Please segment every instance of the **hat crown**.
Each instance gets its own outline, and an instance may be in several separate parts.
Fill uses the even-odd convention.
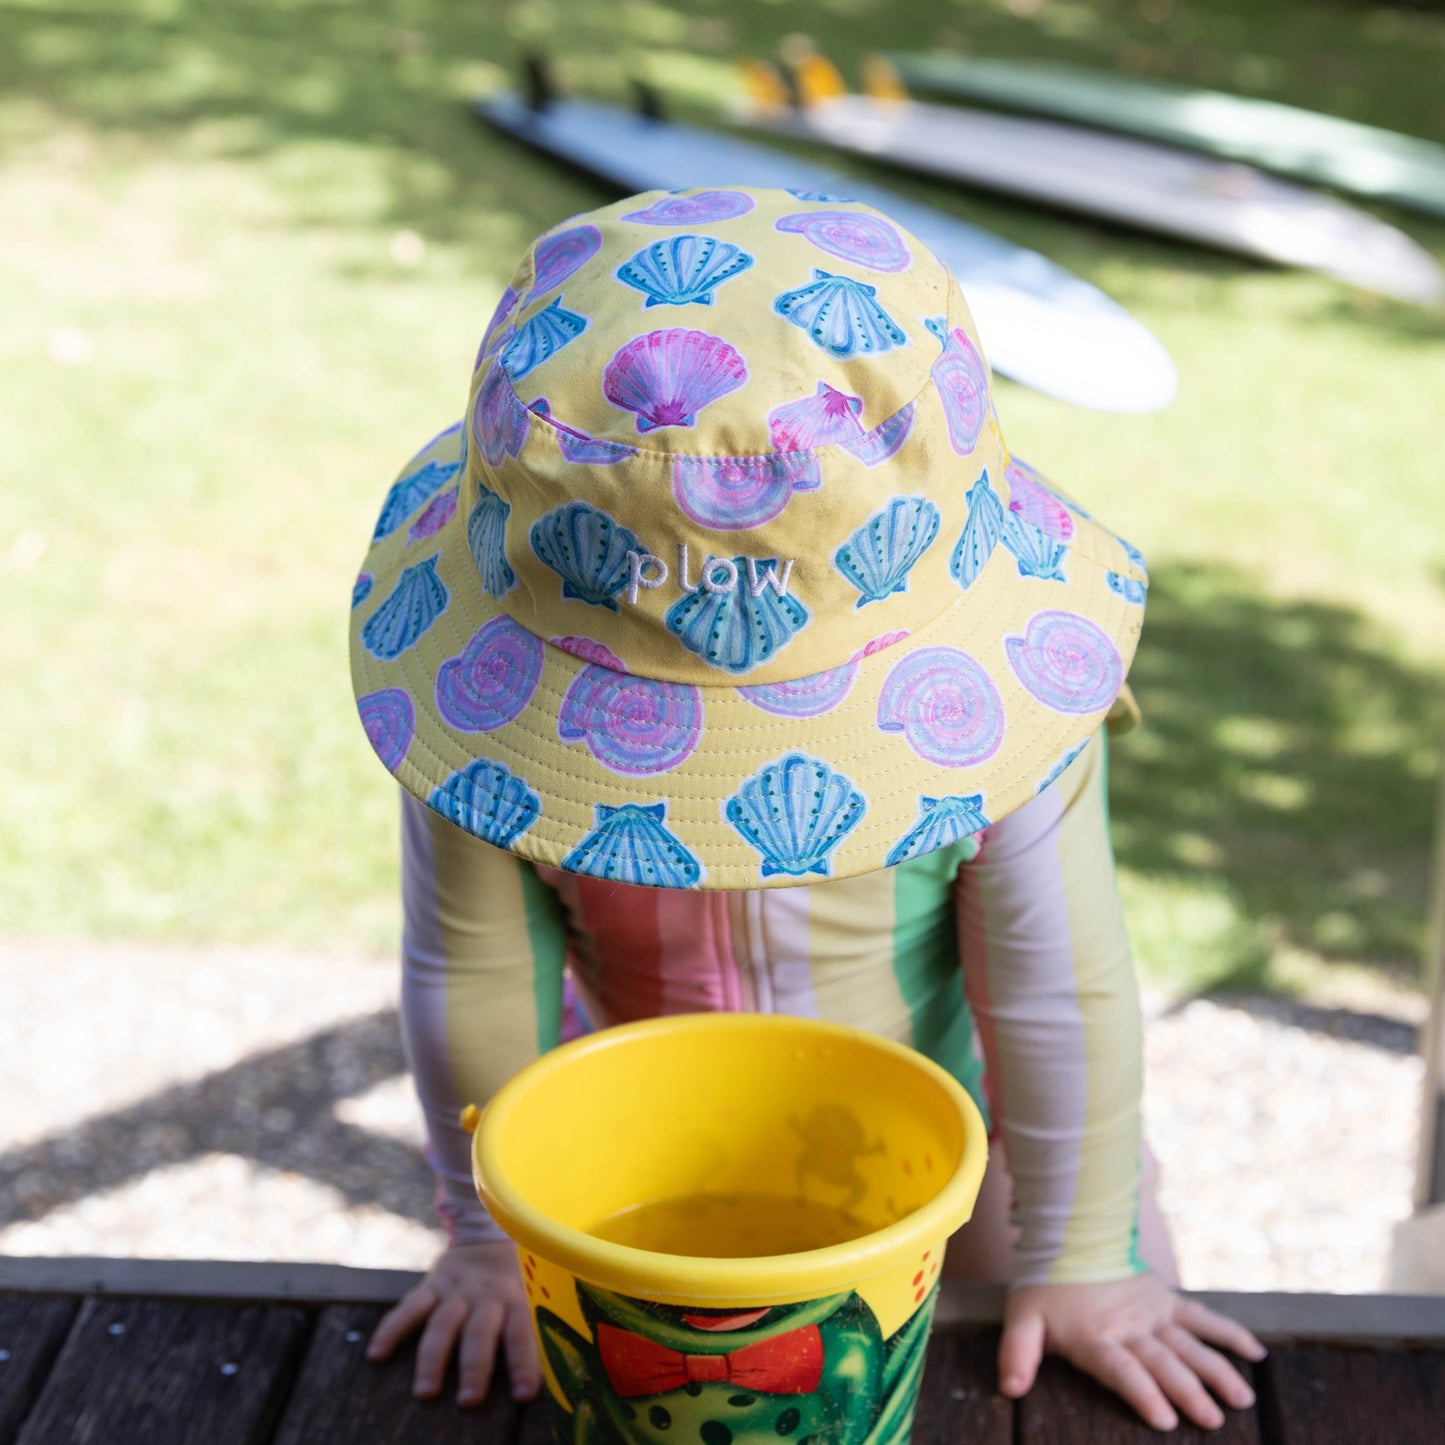
[[[521,263],[484,338],[472,384],[471,457],[462,492],[484,587],[533,635],[595,642],[619,670],[696,685],[786,681],[838,666],[927,622],[960,598],[948,551],[968,515],[958,457],[1008,505],[1007,460],[972,319],[949,273],[917,238],[865,205],[810,193],[701,188],[639,195],[561,224],[538,239]],[[917,427],[920,409],[939,422]]]

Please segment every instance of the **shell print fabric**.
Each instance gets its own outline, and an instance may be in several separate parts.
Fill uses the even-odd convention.
[[[661,305],[712,305],[716,287],[754,264],[754,257],[732,243],[709,236],[684,234],[655,242],[639,251],[616,271],[618,279],[644,294],[646,309]]]
[[[1123,665],[1116,646],[1102,628],[1083,616],[1060,610],[1036,612],[1022,636],[1009,636],[1004,640],[1008,662],[1027,691],[1044,705],[1058,712],[1074,715],[1092,714],[1109,706],[1123,684]]]
[[[495,364],[490,367],[478,391],[473,413],[473,433],[476,444],[488,463],[495,467],[506,457],[517,457],[527,437],[531,415],[517,397],[503,365]]]
[[[693,888],[702,880],[702,866],[686,846],[665,825],[667,805],[663,802],[649,805],[630,803],[619,806],[595,805],[596,826],[562,862],[563,869],[623,883],[666,888]]]
[[[684,646],[715,667],[740,675],[768,661],[806,626],[809,612],[797,598],[764,585],[755,595],[748,581],[748,566],[764,576],[776,576],[777,558],[758,561],[741,556],[729,560],[738,582],[728,591],[710,591],[703,587],[674,604],[665,615],[666,626]]]
[[[482,757],[453,774],[425,800],[432,809],[467,832],[499,848],[508,848],[535,823],[542,811],[541,798],[524,780],[499,763]]]
[[[453,486],[433,497],[409,528],[407,535],[410,542],[424,540],[436,534],[450,521],[458,506],[458,487]]]
[[[746,364],[736,349],[724,340],[701,331],[684,328],[654,330],[627,343],[615,353],[604,371],[603,394],[617,407],[636,414],[636,428],[640,434],[664,427],[693,427],[701,410],[743,385],[749,373]]]
[[[400,687],[377,690],[358,699],[358,708],[366,735],[378,757],[390,772],[394,773],[409,749],[415,730],[415,711],[410,694]]]
[[[1135,579],[1126,577],[1116,572],[1111,571],[1107,573],[1106,580],[1109,587],[1126,601],[1132,604],[1142,606],[1146,600],[1147,590],[1146,585]]]
[[[1031,471],[1011,461],[1005,470],[1010,492],[1009,510],[1047,536],[1065,544],[1074,536],[1074,523],[1068,507]]]
[[[360,572],[355,580],[353,587],[351,604],[353,609],[359,606],[370,594],[374,585],[374,578],[370,573]]]
[[[954,329],[949,335],[943,350],[933,365],[932,376],[944,409],[951,447],[961,456],[967,456],[975,449],[988,414],[988,394],[987,375],[982,359],[962,329]]]
[[[840,444],[860,461],[870,468],[878,466],[892,459],[908,439],[913,429],[915,404],[911,402],[870,431],[855,439],[842,439]]]
[[[983,795],[975,793],[967,796],[919,797],[919,819],[887,855],[886,866],[891,866],[956,843],[977,833],[988,826],[990,821],[983,812]]]
[[[600,250],[603,240],[601,231],[594,225],[585,224],[549,234],[538,242],[534,251],[534,279],[531,294],[538,296],[564,283]]]
[[[1064,753],[1049,772],[1037,785],[1035,789],[1035,795],[1041,793],[1059,778],[1073,761],[1082,753],[1088,742],[1087,738]]]
[[[515,384],[558,351],[571,343],[588,328],[588,318],[564,308],[560,296],[517,328],[511,338],[500,352],[500,365]]]
[[[877,286],[814,268],[810,284],[780,294],[772,305],[777,314],[804,330],[817,346],[836,359],[849,359],[858,355],[880,355],[906,344],[908,337],[877,300]]]
[[[780,405],[768,413],[769,432],[773,448],[780,453],[805,450],[837,443],[856,442],[864,432],[858,417],[863,405],[862,398],[839,391],[820,379],[812,396]]]
[[[392,661],[411,648],[427,632],[446,609],[450,600],[448,589],[437,574],[437,556],[434,555],[401,571],[393,590],[367,620],[361,631],[362,645],[375,657],[383,661]]]
[[[543,671],[544,643],[506,616],[499,616],[486,623],[475,633],[461,654],[444,662],[438,672],[435,687],[437,710],[450,726],[464,732],[491,732],[513,720],[531,700]]]
[[[838,259],[855,263],[875,271],[890,273],[906,270],[911,263],[911,254],[898,231],[879,217],[867,213],[821,210],[786,216],[774,223],[777,231],[801,234],[820,250]]]
[[[752,197],[744,192],[731,190],[710,190],[688,195],[671,195],[663,197],[644,209],[625,213],[624,219],[649,225],[670,226],[713,223],[740,218],[752,212],[756,204]]]
[[[794,751],[750,777],[725,804],[724,816],[762,856],[761,873],[765,877],[779,873],[799,877],[812,872],[825,877],[831,873],[830,854],[863,817],[867,807],[866,798],[851,780],[822,760]]]
[[[559,422],[552,417],[550,404],[546,397],[539,397],[529,404],[528,411],[546,420],[555,432],[559,448],[567,461],[580,464],[611,466],[635,456],[637,449],[628,445],[605,439],[592,437],[582,431]]]
[[[914,752],[930,763],[952,768],[975,767],[992,757],[1003,741],[1005,727],[1004,704],[986,669],[960,649],[939,646],[923,648],[901,660],[888,675],[877,708],[877,727],[884,732],[900,732]]]
[[[986,469],[966,494],[967,514],[964,528],[950,556],[950,570],[953,577],[965,590],[972,585],[990,558],[1004,531],[1006,514],[1002,502],[990,485]]]
[[[566,742],[583,742],[601,765],[622,776],[641,777],[669,771],[685,761],[697,744],[703,725],[703,698],[698,687],[630,676],[605,665],[589,664],[574,680],[562,700],[558,714],[558,734]]]
[[[745,685],[736,689],[740,696],[763,711],[780,717],[811,718],[826,715],[845,699],[852,687],[857,671],[856,661],[833,668],[798,679],[778,683]]]
[[[387,492],[373,535],[373,541],[378,541],[392,534],[450,479],[458,472],[458,463],[442,463],[432,460],[395,482]]]
[[[512,506],[480,483],[477,487],[479,499],[468,517],[467,526],[468,547],[485,592],[499,600],[516,585],[516,576],[507,559],[505,551],[505,528]]]
[[[528,537],[534,554],[562,579],[562,596],[616,612],[621,610],[617,599],[627,588],[629,572],[628,551],[648,552],[636,535],[607,514],[581,501],[575,501],[553,510],[533,524]]]
[[[806,452],[741,457],[699,457],[683,455],[673,459],[673,492],[680,509],[699,525],[720,531],[746,530],[762,525],[782,513],[795,491],[813,490],[821,485],[821,473],[816,458]]]
[[[942,517],[937,506],[922,495],[893,498],[890,503],[850,536],[849,540],[835,553],[834,562],[840,572],[861,594],[856,604],[858,608],[907,589],[908,575],[937,535]]]
[[[519,293],[509,285],[501,297],[485,331],[479,347],[473,368],[474,372],[481,367],[482,363],[490,354],[493,348],[493,343],[508,334],[507,325],[520,298]]]

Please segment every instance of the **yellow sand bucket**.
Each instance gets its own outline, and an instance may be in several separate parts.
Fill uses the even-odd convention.
[[[950,1075],[911,1049],[846,1027],[781,1016],[698,1013],[612,1028],[554,1050],[524,1070],[495,1096],[474,1132],[473,1159],[477,1189],[493,1218],[517,1241],[552,1402],[555,1437],[575,1445],[686,1440],[721,1445],[812,1439],[837,1445],[907,1441],[946,1238],[970,1216],[986,1162],[986,1131],[974,1103]]]

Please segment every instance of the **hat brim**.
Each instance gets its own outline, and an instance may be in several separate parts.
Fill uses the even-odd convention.
[[[912,634],[882,637],[850,662],[790,683],[753,687],[720,673],[716,686],[686,687],[632,678],[572,639],[535,638],[510,620],[504,606],[482,588],[460,511],[447,512],[444,488],[372,544],[352,606],[351,665],[358,703],[372,746],[403,787],[464,829],[536,863],[633,884],[726,890],[792,885],[871,872],[948,845],[1007,815],[1049,785],[1102,722],[1121,689],[1141,633],[1145,572],[1119,540],[1084,512],[1072,509],[1070,546],[1052,575],[1021,577],[1026,564],[998,545],[954,605]],[[409,463],[443,476],[459,462],[461,431],[453,427]],[[422,608],[395,657],[386,641],[386,608]],[[586,631],[589,603],[577,600],[578,632]]]

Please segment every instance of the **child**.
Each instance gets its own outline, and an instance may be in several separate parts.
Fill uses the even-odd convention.
[[[1128,716],[1124,677],[1139,637],[1146,579],[1141,556],[1006,451],[972,321],[954,280],[921,243],[874,210],[836,197],[727,188],[634,196],[548,231],[526,255],[481,342],[466,423],[431,442],[388,493],[354,601],[352,660],[360,710],[372,745],[403,786],[404,1027],[452,1241],[430,1274],[377,1327],[373,1359],[419,1327],[416,1393],[434,1395],[455,1350],[463,1404],[483,1398],[500,1344],[519,1399],[541,1382],[515,1255],[476,1201],[459,1115],[563,1035],[565,971],[593,1025],[690,1010],[761,1010],[822,1016],[909,1042],[953,1072],[992,1116],[995,1151],[975,1217],[949,1246],[949,1273],[1012,1281],[998,1364],[1004,1393],[1024,1394],[1046,1348],[1061,1353],[1123,1395],[1156,1428],[1223,1423],[1218,1404],[1249,1405],[1250,1389],[1213,1344],[1258,1359],[1263,1350],[1246,1330],[1171,1292],[1168,1247],[1140,1172],[1141,1022],[1107,839],[1105,719]]]

